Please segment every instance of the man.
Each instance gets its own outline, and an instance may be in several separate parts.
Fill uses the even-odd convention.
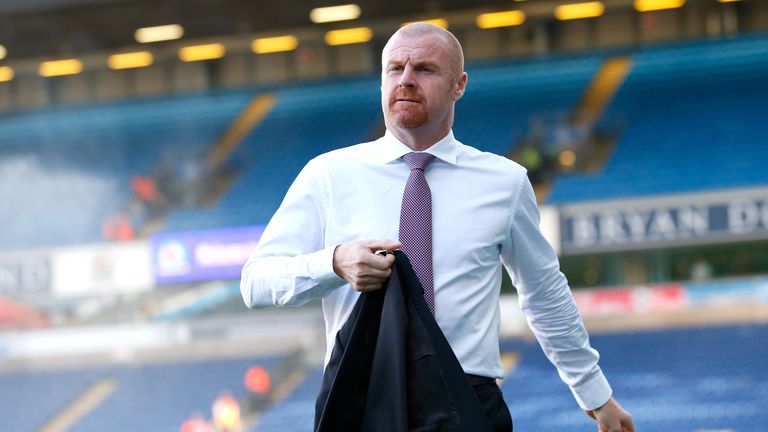
[[[599,431],[634,431],[631,416],[612,398],[611,389],[599,367],[597,351],[593,350],[555,254],[538,229],[539,213],[524,169],[506,158],[478,151],[457,141],[451,132],[455,103],[464,93],[467,82],[461,46],[450,32],[424,22],[401,27],[389,40],[382,53],[382,106],[387,132],[381,139],[324,154],[309,162],[296,179],[243,270],[241,289],[246,304],[299,304],[313,298],[322,298],[329,354],[332,350],[336,333],[344,323],[361,292],[379,289],[388,277],[395,257],[375,254],[376,250],[394,250],[402,247],[413,263],[435,317],[467,375],[499,379],[503,373],[499,356],[499,297],[502,261],[510,272],[529,322],[542,347],[572,391],[579,405],[598,422]],[[507,407],[494,383],[493,391],[477,394],[496,430],[512,430]],[[425,234],[412,226],[406,211],[431,198],[431,202],[418,222],[431,218],[432,229]],[[426,181],[427,197],[409,201],[414,173]],[[422,166],[413,168],[410,153],[428,158]]]

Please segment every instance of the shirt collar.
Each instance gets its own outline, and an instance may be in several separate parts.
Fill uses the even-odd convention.
[[[387,130],[384,136],[378,140],[380,145],[374,157],[378,161],[385,164],[391,162],[400,158],[404,155],[414,151],[396,138],[391,132]],[[424,151],[433,155],[437,158],[442,160],[451,164],[456,164],[458,149],[457,142],[451,129],[446,136]]]

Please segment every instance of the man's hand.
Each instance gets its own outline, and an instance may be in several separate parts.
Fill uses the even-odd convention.
[[[598,432],[636,432],[631,415],[621,407],[612,396],[603,406],[593,410],[585,411],[588,415],[597,421],[598,425]]]
[[[400,248],[402,244],[386,240],[366,240],[337,246],[333,255],[333,268],[336,274],[351,284],[356,291],[363,292],[382,288],[384,283],[391,273],[391,267],[394,262],[394,255],[378,256],[374,252],[380,250],[390,251]]]

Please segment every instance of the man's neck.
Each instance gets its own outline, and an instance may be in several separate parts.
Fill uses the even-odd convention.
[[[388,124],[387,128],[397,139],[410,148],[415,151],[423,151],[429,148],[444,138],[450,132],[450,128],[447,130],[437,130],[433,131],[419,130],[422,128],[407,129],[403,128],[399,128],[395,126],[391,127]]]

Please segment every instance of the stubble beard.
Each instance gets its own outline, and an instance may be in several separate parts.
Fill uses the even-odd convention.
[[[426,113],[422,111],[410,112],[401,110],[396,112],[395,112],[393,116],[397,127],[407,129],[414,129],[420,127],[424,125],[428,122],[428,118]]]

